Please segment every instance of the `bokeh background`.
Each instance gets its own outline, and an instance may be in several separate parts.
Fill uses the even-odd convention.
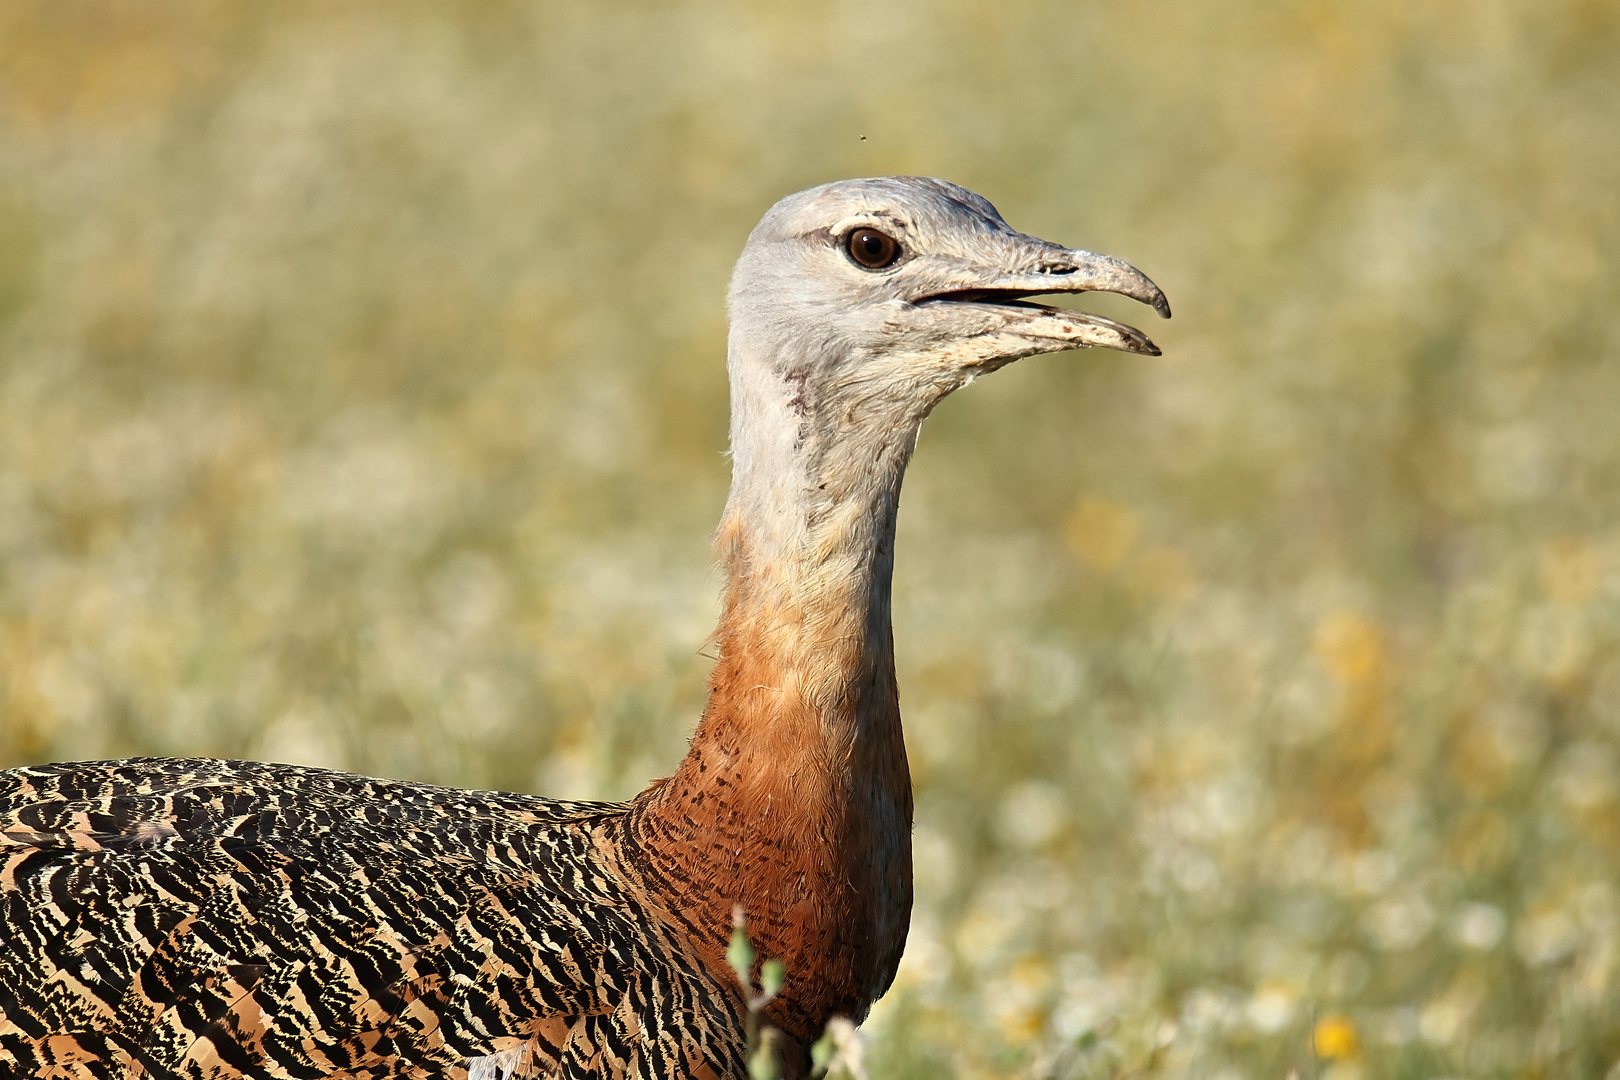
[[[927,426],[904,498],[895,629],[918,798],[918,900],[906,964],[865,1030],[874,1077],[1536,1077],[1615,1077],[1620,1037],[1620,8],[1610,0],[1240,0],[1155,4],[930,0],[230,3],[13,1],[0,14],[0,764],[151,753],[254,757],[554,795],[624,797],[673,767],[698,712],[718,584],[706,540],[726,490],[723,289],[752,222],[780,195],[844,175],[939,174],[983,192],[1022,230],[1129,258],[1166,288],[1178,315],[1170,324],[1115,296],[1084,305],[1147,327],[1166,351],[1158,360],[1094,352],[1030,359],[946,402]]]

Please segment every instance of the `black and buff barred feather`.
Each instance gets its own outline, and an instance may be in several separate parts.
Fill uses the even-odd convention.
[[[741,1074],[743,1050],[731,1001],[626,891],[623,874],[608,862],[624,807],[441,788],[290,766],[204,760],[149,760],[25,768],[0,773],[0,894],[0,1074],[21,1077],[464,1077],[470,1062],[500,1053],[480,1074],[500,1077]]]
[[[760,954],[784,961],[788,980],[766,1009],[791,1080],[808,1072],[807,1045],[835,1014],[859,1021],[895,978],[911,910],[911,794],[895,676],[889,600],[900,484],[924,417],[946,394],[1019,357],[1089,344],[1156,354],[1141,332],[1096,316],[1025,302],[1037,293],[1115,290],[1170,312],[1159,289],[1125,262],[1015,233],[982,197],[939,180],[894,177],[829,184],[782,200],[750,235],[730,290],[733,484],[717,539],[728,578],[708,705],[680,767],[627,804],[571,803],[379,780],[304,768],[203,760],[147,760],[24,768],[0,774],[0,1075],[73,1078],[571,1078],[740,1080],[748,1074],[743,997],[724,955],[734,905],[745,909]]]

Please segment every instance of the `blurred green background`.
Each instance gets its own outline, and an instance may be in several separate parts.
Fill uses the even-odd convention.
[[[984,193],[1023,231],[1128,258],[1164,286],[1178,314],[1170,324],[1115,296],[1086,305],[1151,330],[1163,359],[1094,352],[1030,359],[948,401],[926,428],[903,503],[895,630],[918,799],[918,902],[905,966],[866,1028],[873,1077],[1412,1077],[1620,1077],[1620,512],[1620,7],[1611,0],[1216,0],[1204,4],[868,2],[16,3],[0,17],[0,764],[149,753],[254,757],[554,795],[625,797],[674,766],[699,709],[718,583],[706,542],[726,489],[723,295],[731,263],[756,218],[782,194],[846,175],[938,174]]]

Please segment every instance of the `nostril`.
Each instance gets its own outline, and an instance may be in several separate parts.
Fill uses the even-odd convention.
[[[1035,268],[1037,273],[1056,275],[1064,275],[1071,274],[1077,271],[1078,267],[1070,264],[1042,263]]]

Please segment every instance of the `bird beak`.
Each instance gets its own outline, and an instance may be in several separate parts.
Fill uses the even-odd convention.
[[[1026,302],[1028,296],[1095,291],[1119,293],[1149,305],[1164,319],[1172,315],[1164,293],[1145,275],[1121,259],[1088,251],[1068,249],[1020,234],[1014,244],[1012,266],[959,265],[948,288],[921,296],[912,303],[965,305],[995,320],[995,337],[1017,339],[1016,351],[1002,354],[1003,358],[1089,346],[1095,346],[1148,355],[1161,355],[1161,351],[1141,330],[1097,315]]]

